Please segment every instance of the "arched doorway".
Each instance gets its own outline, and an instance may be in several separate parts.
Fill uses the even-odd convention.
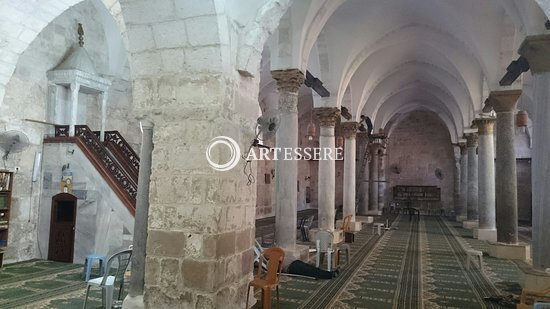
[[[50,233],[48,255],[49,260],[73,263],[74,248],[77,200],[76,196],[66,193],[61,193],[52,197],[51,219],[50,226]]]

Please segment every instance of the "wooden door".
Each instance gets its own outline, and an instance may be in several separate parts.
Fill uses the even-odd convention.
[[[66,193],[62,193],[52,197],[52,206],[49,243],[48,258],[50,260],[62,262],[73,262],[74,246],[77,203],[77,198],[70,194]]]

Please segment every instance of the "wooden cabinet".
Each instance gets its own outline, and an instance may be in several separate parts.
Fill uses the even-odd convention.
[[[3,254],[4,249],[8,246],[8,238],[9,222],[11,206],[11,200],[13,177],[13,173],[6,171],[0,171],[0,267],[2,266]]]

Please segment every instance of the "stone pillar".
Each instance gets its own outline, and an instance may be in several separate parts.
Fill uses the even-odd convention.
[[[550,180],[550,161],[548,157],[550,150],[550,104],[550,60],[548,56],[550,52],[550,35],[542,35],[538,36],[528,36],[522,44],[519,50],[519,54],[527,58],[533,78],[533,87],[535,107],[533,126],[532,176],[532,211],[532,225],[533,267],[543,270],[550,267],[550,191],[548,187]]]
[[[366,132],[358,132],[357,135],[357,141],[360,147],[359,146],[358,172],[358,186],[359,197],[358,214],[366,215],[368,209],[368,188],[369,190],[368,182],[369,172],[368,165],[369,167],[368,156],[368,136]]]
[[[494,91],[490,93],[489,100],[489,104],[492,105],[497,115],[496,126],[496,188],[496,212],[497,242],[508,244],[516,244],[518,240],[517,186],[516,162],[514,142],[515,130],[514,126],[515,116],[515,107],[518,99],[521,94],[521,90],[508,90],[504,91]]]
[[[328,158],[322,158],[319,160],[318,181],[318,226],[322,229],[334,230],[335,210],[335,161]],[[319,121],[320,128],[319,145],[322,152],[326,149],[332,149],[333,154],[335,149],[335,143],[334,130],[337,118],[339,115],[339,109],[335,107],[322,107],[313,109]]]
[[[495,190],[494,151],[493,129],[495,121],[495,118],[481,118],[474,120],[478,130],[479,141],[478,156],[478,179],[479,191],[478,198],[479,228],[474,231],[474,237],[481,240],[487,240],[496,241],[495,201]]]
[[[78,100],[80,85],[76,83],[71,83],[70,88],[71,96],[71,103],[70,101],[71,109],[71,114],[69,126],[69,133],[70,137],[75,135],[75,126],[77,121],[78,115]]]
[[[153,122],[142,119],[141,123],[142,135],[142,139],[140,157],[140,166],[138,178],[138,188],[136,200],[136,206],[133,239],[133,246],[131,270],[131,276],[129,284],[129,291],[122,307],[129,309],[138,308],[144,308],[143,298],[144,286],[145,268],[146,250],[148,217],[149,213],[149,188],[151,173],[151,169],[153,145]]]
[[[453,144],[453,150],[455,162],[454,172],[453,195],[453,200],[454,206],[453,210],[455,215],[455,219],[458,219],[459,206],[460,190],[460,156],[461,158],[459,144]]]
[[[386,189],[387,189],[385,168],[386,166],[386,158],[387,154],[386,152],[386,148],[380,146],[379,155],[379,163],[378,180],[379,178],[378,187],[378,212],[382,212],[386,202]]]
[[[102,92],[100,98],[101,96],[101,120],[100,139],[102,141],[104,141],[104,137],[106,128],[107,110],[107,100],[108,96],[107,92]]]
[[[369,200],[368,215],[378,215],[378,191],[379,161],[379,157],[378,153],[381,146],[379,142],[374,142],[369,145],[370,162],[369,171]]]
[[[297,203],[297,160],[276,160],[275,186],[276,184],[276,199],[275,240],[277,245],[290,251],[295,251],[296,241]],[[279,91],[279,98],[278,107],[280,124],[276,134],[276,147],[295,149],[298,145],[298,116],[297,112],[298,96],[298,90],[304,80],[304,75],[299,69],[291,69],[287,70],[282,70],[272,71],[272,76],[276,80]]]
[[[342,130],[345,138],[344,167],[343,201],[343,217],[350,215],[353,217],[351,221],[355,221],[356,182],[356,177],[355,173],[356,169],[356,135],[359,124],[356,122],[344,122],[342,125]]]
[[[465,228],[472,228],[477,227],[478,213],[478,164],[477,153],[478,138],[477,133],[471,133],[466,135],[467,142],[468,162],[468,184],[467,207],[467,221],[463,223]]]
[[[457,221],[461,222],[466,221],[467,217],[467,207],[468,185],[468,155],[467,148],[465,143],[459,144],[461,157],[460,160],[460,192],[459,205],[457,213]]]

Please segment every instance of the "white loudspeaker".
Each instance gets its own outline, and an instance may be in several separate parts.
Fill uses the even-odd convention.
[[[38,179],[40,172],[41,166],[40,168],[41,162],[41,152],[37,152],[35,153],[34,162],[32,176],[32,182],[36,182]]]

